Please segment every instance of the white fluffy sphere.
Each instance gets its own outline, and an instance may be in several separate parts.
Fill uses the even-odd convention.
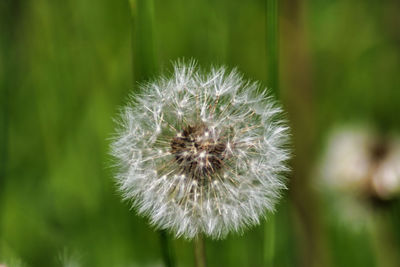
[[[116,159],[119,170],[117,177],[118,185],[125,198],[131,200],[138,213],[147,216],[156,228],[171,230],[175,235],[191,239],[201,232],[213,238],[222,238],[232,231],[239,231],[248,226],[257,224],[267,211],[272,211],[281,191],[285,186],[282,173],[287,171],[286,162],[289,156],[287,148],[288,128],[280,118],[282,111],[266,93],[261,93],[258,84],[245,81],[235,70],[229,72],[224,68],[212,68],[209,73],[203,73],[191,62],[187,64],[181,62],[175,64],[173,74],[169,77],[162,77],[141,87],[141,95],[134,95],[131,102],[123,109],[119,122],[120,126],[112,144],[112,154]]]

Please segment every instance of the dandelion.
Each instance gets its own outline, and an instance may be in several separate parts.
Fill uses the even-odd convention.
[[[381,136],[371,129],[366,127],[349,127],[337,131],[331,136],[324,162],[322,171],[325,181],[331,188],[345,191],[349,191],[369,197],[378,198],[382,200],[393,198],[400,193],[400,138],[395,136]]]
[[[400,196],[400,138],[397,137],[390,140],[385,143],[379,144],[379,146],[375,152],[374,155],[377,160],[374,171],[371,178],[372,182],[372,186],[376,194],[376,196],[383,200],[389,200]]]
[[[343,127],[332,132],[328,139],[327,148],[324,155],[321,167],[320,175],[328,189],[339,191],[351,191],[357,193],[367,186],[368,182],[367,179],[370,162],[370,154],[373,137],[372,131],[365,127]]]
[[[358,226],[372,215],[369,208],[378,206],[383,207],[391,201],[400,195],[400,139],[397,135],[388,136],[384,136],[374,131],[371,127],[363,126],[347,126],[336,129],[330,136],[328,140],[327,148],[320,166],[319,175],[322,179],[323,183],[321,184],[331,195],[340,194],[340,196],[336,197],[334,202],[339,213],[343,215],[342,219],[351,222],[354,226]]]
[[[213,238],[222,238],[232,231],[240,231],[249,226],[258,224],[267,211],[272,211],[281,191],[285,186],[283,174],[287,169],[285,163],[289,156],[286,146],[288,139],[288,128],[281,119],[282,111],[266,93],[258,93],[260,85],[244,80],[236,70],[228,71],[224,68],[212,68],[208,74],[203,74],[192,61],[188,64],[180,62],[174,65],[174,71],[171,77],[162,77],[141,87],[141,94],[133,97],[129,105],[123,109],[119,123],[120,127],[112,145],[112,154],[116,159],[119,170],[117,177],[118,185],[125,198],[131,200],[138,213],[147,216],[152,224],[158,228],[171,230],[177,237],[182,236],[189,239],[203,233]]]

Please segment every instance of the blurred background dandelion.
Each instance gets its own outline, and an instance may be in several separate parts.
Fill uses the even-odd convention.
[[[248,1],[152,0],[63,0],[2,0],[0,7],[0,265],[17,266],[162,266],[163,256],[158,235],[145,220],[129,210],[129,204],[121,202],[113,181],[113,171],[110,167],[109,138],[115,126],[112,119],[125,102],[130,91],[138,88],[136,83],[170,70],[170,61],[179,58],[197,58],[200,66],[213,64],[235,66],[249,79],[258,80],[271,89],[284,105],[292,128],[294,156],[289,186],[273,217],[241,235],[233,234],[221,241],[206,240],[207,266],[399,266],[400,258],[399,146],[400,124],[400,1],[312,0],[252,0]],[[168,236],[175,266],[193,266],[192,243]]]

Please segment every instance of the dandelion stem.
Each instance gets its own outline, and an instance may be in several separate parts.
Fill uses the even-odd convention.
[[[159,233],[161,249],[162,256],[165,267],[174,267],[175,265],[175,259],[171,245],[169,241],[169,239],[165,230],[160,230]]]
[[[205,242],[204,238],[202,234],[199,234],[194,240],[194,246],[195,262],[195,266],[198,267],[206,267],[206,261],[205,246]]]

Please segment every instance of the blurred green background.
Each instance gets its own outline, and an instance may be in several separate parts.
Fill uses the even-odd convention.
[[[240,234],[233,234],[223,241],[207,240],[207,262],[212,266],[399,266],[400,242],[400,206],[397,200],[382,216],[377,235],[366,229],[355,232],[337,221],[328,204],[335,199],[327,200],[314,189],[311,178],[315,164],[320,156],[326,134],[335,123],[354,121],[370,121],[383,131],[400,131],[400,2],[396,0],[377,1],[335,0],[279,0],[279,15],[275,17],[272,1],[186,0],[116,0],[2,0],[0,4],[0,220],[0,263],[7,262],[12,266],[163,266],[158,233],[131,210],[128,203],[123,203],[114,185],[109,152],[110,135],[114,132],[114,118],[138,83],[171,69],[170,61],[180,58],[196,58],[201,66],[221,64],[239,68],[247,78],[260,81],[280,97],[292,126],[294,154],[288,190],[269,221]],[[193,266],[192,242],[170,239],[177,266]],[[381,245],[380,231],[391,237],[390,243]],[[381,256],[382,249],[390,256]]]

